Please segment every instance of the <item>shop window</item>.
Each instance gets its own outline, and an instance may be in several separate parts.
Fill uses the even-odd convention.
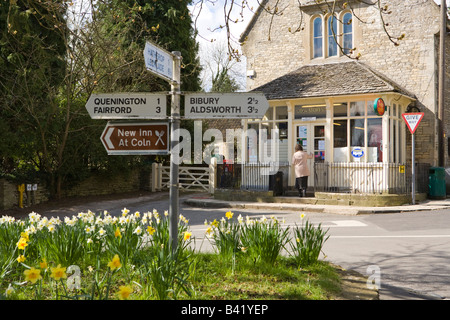
[[[368,162],[382,162],[383,160],[382,139],[383,141],[382,118],[376,118],[374,119],[368,119],[367,122],[368,131],[367,129],[368,153]]]
[[[359,101],[355,102],[351,102],[350,105],[350,116],[365,116],[365,101]]]
[[[334,138],[333,144],[334,148],[334,157],[333,162],[347,162],[348,160],[347,135],[348,137],[347,130],[347,120],[336,120],[333,122]]]

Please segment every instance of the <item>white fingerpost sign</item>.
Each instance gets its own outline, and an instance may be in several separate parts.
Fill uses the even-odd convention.
[[[154,74],[158,76],[167,81],[171,82],[174,80],[173,69],[174,58],[173,54],[157,46],[151,42],[147,41],[143,52],[146,68]]]
[[[261,119],[265,114],[269,108],[269,104],[264,94],[260,92],[237,92],[233,93],[185,93],[185,118],[189,119],[234,118]]]
[[[86,104],[86,108],[92,119],[160,119],[167,118],[166,111],[167,107],[167,97],[166,93],[102,93],[100,94],[92,94]]]

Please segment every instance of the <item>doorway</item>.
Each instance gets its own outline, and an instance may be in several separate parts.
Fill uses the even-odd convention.
[[[310,154],[312,153],[314,156],[313,161],[309,160],[308,163],[311,174],[310,178],[308,180],[308,186],[314,186],[314,180],[313,176],[314,170],[314,163],[316,162],[320,163],[325,161],[325,123],[302,123],[296,125],[295,128],[296,135],[295,144],[299,143],[303,146],[303,150]]]

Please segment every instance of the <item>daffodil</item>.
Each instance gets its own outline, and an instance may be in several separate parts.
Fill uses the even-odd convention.
[[[139,225],[134,231],[133,233],[138,234],[136,235],[140,235],[142,232],[142,230]]]
[[[155,233],[156,229],[150,226],[147,227],[147,233],[148,231],[149,235],[153,235]]]
[[[228,211],[227,213],[226,211],[225,217],[226,215],[227,219],[231,219],[233,217],[234,213],[230,211]]]
[[[117,294],[120,300],[124,300],[128,299],[130,295],[133,291],[131,287],[129,286],[120,286],[119,288],[119,292]]]
[[[20,238],[16,245],[19,250],[24,250],[25,248],[28,244],[27,245],[27,241],[24,237]]]
[[[18,262],[21,263],[25,261],[26,259],[24,255],[19,255],[19,257],[17,259]]]
[[[14,294],[15,291],[11,284],[9,284],[9,285],[5,292],[5,296],[8,297],[9,297]]]
[[[27,281],[29,281],[34,284],[38,280],[42,279],[40,272],[42,270],[36,269],[33,267],[32,267],[29,269],[24,271],[25,279]]]
[[[115,234],[114,234],[117,239],[117,237],[121,238],[121,236],[122,238],[121,233],[119,228],[116,228]]]
[[[112,271],[121,267],[120,259],[118,255],[116,254],[113,258],[108,264],[108,266],[111,270]]]
[[[188,231],[184,232],[184,241],[187,241],[189,238],[190,240],[190,238],[192,234],[191,232],[186,232]]]
[[[129,209],[125,208],[123,209],[122,210],[122,216],[125,216],[130,212]]]
[[[66,270],[65,266],[63,269],[59,263],[58,266],[55,268],[50,268],[51,272],[51,273],[50,277],[54,278],[57,282],[58,281],[62,278],[67,278]]]
[[[48,265],[45,257],[42,261],[42,262],[39,263],[41,269],[46,269]]]

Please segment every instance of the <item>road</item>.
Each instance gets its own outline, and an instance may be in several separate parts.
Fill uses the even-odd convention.
[[[316,225],[320,223],[327,229],[330,236],[323,249],[324,254],[322,258],[350,270],[354,270],[375,280],[379,286],[380,300],[450,299],[450,209],[446,210],[364,215],[346,215],[344,206],[342,214],[306,213],[306,219]],[[156,209],[161,213],[169,208],[169,198],[167,193],[154,195],[123,199],[96,201],[81,204],[44,209],[38,213],[50,216],[70,216],[89,209],[95,212],[107,210],[112,214],[119,215],[124,206],[132,212],[137,211],[143,212]],[[180,195],[180,211],[189,221],[189,225],[196,239],[196,244],[204,250],[211,250],[209,242],[204,239],[206,227],[204,223],[205,219],[209,221],[222,218],[229,209],[221,208],[196,208],[183,204],[183,195]],[[234,214],[252,218],[275,215],[279,220],[284,219],[286,227],[301,223],[299,212],[286,211],[242,210],[233,209]]]

